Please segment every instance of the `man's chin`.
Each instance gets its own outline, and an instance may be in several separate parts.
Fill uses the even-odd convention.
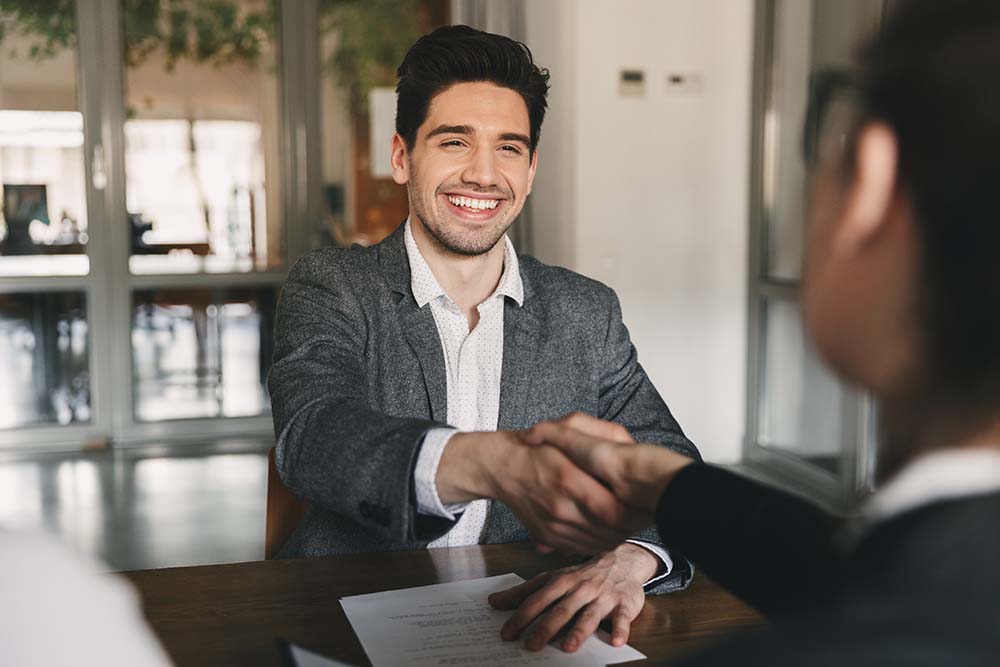
[[[484,230],[457,232],[450,230],[445,230],[439,233],[435,231],[430,231],[430,234],[442,248],[454,254],[465,256],[476,256],[488,253],[501,241],[506,231],[506,227],[499,230]]]

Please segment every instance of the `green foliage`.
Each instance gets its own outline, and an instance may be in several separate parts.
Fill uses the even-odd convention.
[[[8,35],[16,35],[38,38],[30,44],[28,53],[24,55],[34,60],[40,60],[51,57],[66,48],[75,47],[76,42],[75,23],[75,0],[0,0],[0,46]],[[13,49],[7,53],[12,59],[23,56]]]
[[[412,44],[420,34],[419,17],[422,6],[421,0],[320,0],[321,34],[337,33],[338,43],[335,53],[322,64],[325,71],[335,73],[340,84],[348,92],[350,109],[356,113],[367,113],[369,91],[374,87],[395,85],[395,70]]]
[[[273,40],[276,23],[276,0],[268,0],[258,9],[244,9],[238,0],[123,0],[122,7],[125,41],[125,63],[131,67],[138,66],[156,51],[164,53],[168,72],[182,59],[219,66],[239,62],[255,67],[267,44]],[[0,0],[0,45],[9,33],[33,39],[27,56],[36,61],[54,56],[59,50],[76,46],[74,0]]]
[[[277,0],[267,0],[247,9],[248,3],[237,0],[121,0],[125,43],[125,61],[128,67],[137,67],[155,52],[164,53],[168,72],[182,59],[219,66],[238,62],[257,67],[263,51],[274,39],[277,22]],[[395,85],[395,69],[420,33],[420,18],[425,0],[319,0],[320,35],[337,34],[337,48],[322,64],[325,72],[332,73],[348,93],[350,110],[355,113],[367,113],[368,93],[372,87]],[[75,0],[0,0],[0,47],[9,34],[28,38],[28,54],[9,52],[10,56],[43,60],[76,45]]]
[[[218,66],[240,62],[256,67],[268,43],[273,40],[276,23],[276,8],[274,0],[270,0],[260,8],[246,9],[236,0],[123,0],[124,29],[126,40],[126,64],[131,67],[139,66],[152,52],[161,51],[167,56],[166,69],[171,71],[181,59]]]

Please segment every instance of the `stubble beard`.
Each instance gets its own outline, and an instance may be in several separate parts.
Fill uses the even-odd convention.
[[[478,230],[456,230],[442,220],[446,213],[437,214],[435,204],[442,189],[440,188],[434,193],[434,201],[429,205],[420,196],[410,197],[411,214],[417,218],[432,241],[440,248],[453,254],[468,257],[478,256],[488,253],[499,243],[515,220],[516,216],[498,219],[495,224],[487,228]],[[417,180],[413,184],[415,191],[420,192]],[[505,194],[509,202],[514,199]],[[509,214],[509,209],[505,214]]]

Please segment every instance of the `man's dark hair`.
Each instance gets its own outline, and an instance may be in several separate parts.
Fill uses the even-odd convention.
[[[919,385],[924,400],[945,401],[947,410],[959,409],[979,418],[995,414],[1000,403],[1000,3],[996,0],[913,0],[902,3],[862,54],[862,101],[864,118],[883,121],[895,132],[898,144],[898,185],[914,206],[922,257],[917,309],[922,319],[923,366]]]
[[[407,53],[398,69],[396,130],[411,151],[415,142],[418,129],[425,121],[432,98],[454,84],[466,82],[489,82],[518,92],[527,106],[530,128],[531,153],[536,150],[545,113],[549,74],[535,65],[530,51],[526,45],[504,36],[488,33],[462,25],[440,27],[417,40]]]

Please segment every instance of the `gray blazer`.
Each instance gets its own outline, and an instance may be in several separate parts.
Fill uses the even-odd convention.
[[[312,506],[280,554],[289,557],[422,548],[449,530],[454,522],[417,513],[413,472],[423,437],[429,429],[447,425],[446,376],[442,347],[429,305],[419,309],[413,297],[402,225],[382,243],[369,248],[324,248],[308,253],[292,268],[277,308],[274,361],[268,381],[277,441],[277,465],[285,485]],[[523,306],[506,299],[498,429],[520,429],[578,410],[623,424],[638,441],[658,443],[700,460],[696,447],[687,439],[638,362],[612,289],[562,268],[547,266],[528,256],[518,256],[524,289]],[[528,533],[508,507],[498,501],[491,502],[482,542],[501,543],[528,540]],[[657,585],[657,592],[679,588],[690,580],[690,567],[675,557],[675,574]],[[659,543],[654,529],[637,537]]]

